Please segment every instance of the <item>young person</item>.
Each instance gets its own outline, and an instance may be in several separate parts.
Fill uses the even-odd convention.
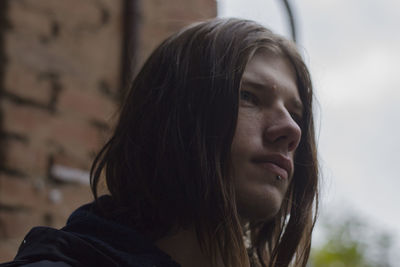
[[[95,201],[80,208],[71,215],[65,227],[60,230],[42,227],[34,228],[25,238],[13,263],[28,266],[214,266],[305,266],[310,252],[311,237],[317,206],[318,171],[312,109],[313,92],[309,73],[294,44],[252,21],[235,19],[214,19],[190,26],[166,39],[151,55],[136,77],[126,97],[113,135],[97,156],[92,167],[91,185]],[[104,175],[109,192],[108,196],[98,196],[97,188]]]

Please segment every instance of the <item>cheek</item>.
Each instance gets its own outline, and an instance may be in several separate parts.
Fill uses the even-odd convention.
[[[249,174],[252,170],[252,158],[257,151],[259,151],[262,146],[262,138],[260,132],[259,122],[256,116],[252,116],[252,114],[246,110],[239,113],[237,125],[232,144],[231,149],[232,170],[235,178],[235,183],[241,183],[243,178],[249,176]]]
[[[268,220],[272,218],[278,213],[281,206],[286,188],[286,184],[276,184],[275,176],[267,174],[261,173],[259,169],[255,167],[252,158],[256,154],[265,149],[263,146],[261,117],[256,114],[252,111],[245,110],[239,113],[237,125],[231,148],[232,171],[234,184],[236,193],[236,200],[238,212],[241,218],[248,220]]]
[[[243,111],[239,111],[238,119],[231,150],[232,152],[232,156],[235,156],[235,154],[247,154],[246,152],[253,149],[256,149],[258,145],[262,144],[262,139],[260,125],[260,120],[256,115],[249,112]]]

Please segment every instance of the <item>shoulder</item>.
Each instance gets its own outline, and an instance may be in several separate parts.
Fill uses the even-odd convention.
[[[63,267],[70,266],[117,266],[115,261],[87,241],[74,234],[59,230],[46,227],[35,227],[27,234],[20,247],[14,261],[4,266],[0,265],[0,267],[17,266],[27,266],[31,267],[42,266]]]

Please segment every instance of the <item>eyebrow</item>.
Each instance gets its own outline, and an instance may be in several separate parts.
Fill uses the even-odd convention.
[[[248,86],[254,89],[259,90],[264,90],[268,89],[268,87],[261,83],[256,82],[248,80],[243,80],[242,83],[242,87],[243,85],[247,87]]]
[[[252,88],[256,90],[263,91],[269,90],[270,87],[265,85],[265,84],[249,80],[242,79],[242,86],[248,87]],[[299,99],[295,98],[290,98],[291,105],[296,109],[303,114],[304,108],[303,104],[302,103]]]

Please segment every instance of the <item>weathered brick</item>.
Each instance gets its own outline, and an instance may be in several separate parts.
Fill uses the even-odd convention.
[[[3,101],[4,117],[3,127],[5,131],[25,134],[29,133],[33,142],[51,142],[65,145],[80,152],[85,151],[97,151],[100,145],[103,141],[101,137],[101,133],[93,126],[87,120],[61,114],[57,116],[48,112],[48,111],[17,104],[13,103],[10,101]]]
[[[35,38],[41,35],[47,35],[50,33],[51,29],[50,21],[51,15],[40,11],[32,7],[30,8],[27,6],[25,1],[17,0],[15,1],[9,1],[8,10],[8,15],[9,21],[13,28],[13,32],[22,35],[26,38]]]
[[[23,35],[19,35],[15,32],[8,32],[4,41],[4,45],[7,56],[9,62],[14,61],[28,69],[34,70],[38,72],[47,72],[50,70],[56,73],[76,73],[77,71],[73,62],[63,60],[64,58],[63,54],[58,54],[54,45],[43,45],[37,40],[26,37]]]
[[[70,168],[78,169],[84,171],[89,171],[92,162],[92,158],[88,155],[81,155],[81,153],[76,153],[75,155],[71,154],[71,152],[75,152],[70,150],[66,151],[64,148],[63,151],[58,152],[54,153],[51,154],[52,164],[53,165],[57,165],[64,166]],[[51,166],[48,167],[51,168]]]
[[[11,2],[10,8],[13,9],[23,10],[24,12],[31,13],[35,13],[62,21],[69,24],[74,25],[80,25],[82,21],[94,23],[100,21],[101,17],[101,13],[98,7],[99,6],[98,1],[92,0],[75,0],[63,1],[41,0],[40,1],[34,0],[15,0]]]
[[[9,92],[18,96],[34,102],[39,103],[45,106],[50,102],[51,98],[52,87],[50,82],[45,80],[41,77],[39,73],[33,71],[18,63],[14,61],[10,61],[10,63],[8,64],[4,74],[4,87],[5,91]]]
[[[22,241],[22,238],[14,238],[12,239],[0,239],[0,262],[2,263],[10,261],[14,258],[17,252],[17,248],[18,248]]]
[[[69,184],[51,185],[47,183],[40,185],[36,185],[33,181],[18,179],[1,175],[0,178],[0,193],[1,191],[0,204],[4,207],[11,207],[8,209],[0,209],[0,221],[3,233],[0,233],[4,238],[22,237],[31,228],[38,225],[45,225],[57,228],[64,226],[68,217],[75,209],[84,204],[92,201],[90,189],[88,185],[74,184]],[[30,218],[28,223],[27,217]]]
[[[99,91],[78,90],[74,88],[68,88],[63,91],[58,100],[58,109],[63,113],[69,113],[74,116],[80,116],[78,117],[89,119],[87,120],[93,119],[106,122],[110,119],[115,112],[116,108],[115,102],[111,99],[106,97],[98,92]]]
[[[91,153],[97,151],[100,147],[103,142],[102,137],[98,129],[91,125],[85,120],[77,120],[76,118],[66,117],[61,118],[63,119],[56,120],[52,122],[51,126],[48,127],[46,134],[47,134],[46,139],[50,141],[55,143],[60,144],[69,152],[73,155],[81,154],[83,155]]]
[[[164,22],[175,21],[180,21],[185,24],[214,17],[216,16],[216,0],[206,0],[202,1],[194,0],[176,0],[172,1],[154,0],[150,0],[148,1],[142,1],[143,11],[144,12],[143,17],[152,22],[158,23],[162,21]]]
[[[2,99],[1,104],[3,111],[3,130],[7,132],[19,133],[23,135],[38,136],[47,136],[48,128],[57,118],[46,110],[41,109],[25,105],[20,105],[13,102],[7,99]]]
[[[40,184],[44,181],[29,179],[24,179],[12,177],[4,174],[0,174],[0,204],[12,207],[19,207],[32,208],[36,205],[42,205],[47,193],[44,186]]]
[[[31,210],[22,210],[9,212],[0,211],[0,220],[3,229],[1,239],[18,238],[22,239],[31,228],[40,225],[45,225],[43,217],[44,218],[43,214],[38,213]]]
[[[122,11],[116,9],[121,3],[106,1],[102,6],[96,1],[79,1],[78,8],[74,7],[72,2],[58,1],[56,5],[53,1],[13,1],[11,16],[16,13],[16,18],[11,17],[12,22],[15,21],[16,29],[6,34],[5,43],[6,53],[11,63],[16,64],[37,76],[50,71],[57,74],[62,78],[66,75],[80,81],[72,86],[76,89],[85,90],[96,90],[100,80],[105,80],[111,84],[110,88],[116,93],[119,78],[120,62],[121,36],[122,32],[120,15]],[[46,33],[50,34],[56,23],[59,32],[50,43],[43,43],[39,41]],[[109,15],[106,24],[99,26],[101,28],[86,27],[90,20],[99,22],[105,11]],[[35,24],[35,17],[41,17],[38,27],[26,25],[28,23]],[[113,10],[103,10],[111,5]],[[82,16],[81,12],[85,12],[85,16]],[[23,94],[30,94],[31,90]],[[24,14],[28,17],[23,20]],[[34,90],[39,91],[40,87]]]
[[[22,142],[18,140],[11,139],[5,141],[5,155],[4,166],[8,169],[18,170],[23,173],[30,176],[39,177],[45,177],[47,172],[48,158],[48,153],[45,146],[41,146],[37,144],[32,144],[28,142]]]

